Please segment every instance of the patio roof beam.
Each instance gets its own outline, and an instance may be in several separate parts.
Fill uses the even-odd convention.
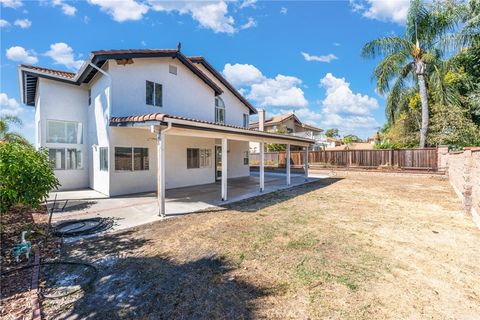
[[[222,138],[221,151],[222,172],[221,177],[221,191],[222,201],[227,201],[227,171],[227,166],[228,146],[228,141],[226,138]]]
[[[291,159],[290,148],[290,144],[287,144],[286,147],[286,183],[288,187],[291,183]]]
[[[264,190],[264,162],[265,158],[264,151],[264,143],[262,142],[260,142],[260,165],[259,176],[260,188],[260,192],[263,192]]]

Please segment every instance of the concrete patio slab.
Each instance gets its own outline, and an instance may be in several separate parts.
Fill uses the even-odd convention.
[[[113,228],[109,231],[114,231],[129,228],[163,219],[158,214],[157,198],[155,192],[115,197],[110,198],[94,190],[86,189],[85,190],[65,191],[51,193],[49,198],[50,202],[57,196],[57,207],[62,207],[67,202],[63,212],[55,212],[52,219],[54,223],[74,219],[81,219],[97,217],[113,219]],[[223,205],[287,188],[285,173],[265,173],[265,192],[259,192],[259,174],[254,172],[248,177],[228,179],[228,201],[221,201],[221,187],[220,182],[210,184],[166,190],[166,214],[169,218],[211,208],[221,208]],[[291,187],[314,181],[328,176],[311,174],[306,182],[304,175],[291,175]]]

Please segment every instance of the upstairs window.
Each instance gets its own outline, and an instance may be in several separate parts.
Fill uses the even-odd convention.
[[[225,122],[225,106],[223,100],[219,97],[215,97],[215,122],[218,123],[224,124]]]
[[[155,106],[162,107],[162,85],[160,84],[149,81],[146,81],[146,104],[149,105]]]
[[[88,89],[88,104],[90,107],[91,103],[91,89]]]
[[[245,128],[249,128],[249,114],[243,114],[243,127]]]
[[[51,120],[47,120],[47,136],[46,142],[49,143],[79,144],[83,144],[83,135],[82,124],[78,122],[69,121]]]

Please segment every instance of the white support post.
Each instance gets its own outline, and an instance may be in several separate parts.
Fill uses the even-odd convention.
[[[305,176],[305,181],[308,181],[308,151],[309,153],[308,148],[308,146],[305,147],[304,161],[304,165],[305,169],[304,168]]]
[[[291,156],[290,151],[290,144],[287,144],[286,147],[286,184],[289,185],[291,184],[291,165],[290,160]]]
[[[228,143],[227,145],[228,140],[226,138],[222,138],[221,152],[222,156],[222,165],[221,186],[221,193],[222,201],[227,201],[227,178],[228,180],[227,173],[227,161]]]
[[[164,130],[157,133],[157,189],[158,211],[160,217],[165,217],[165,135]]]
[[[259,175],[260,175],[259,179],[260,183],[260,192],[263,192],[264,190],[264,162],[265,158],[264,151],[264,142],[260,142],[260,170]]]

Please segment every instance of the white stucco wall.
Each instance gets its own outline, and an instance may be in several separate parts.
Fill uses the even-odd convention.
[[[211,183],[215,182],[215,139],[177,136],[166,135],[166,189],[175,188],[193,185],[197,185]],[[210,166],[203,168],[197,168],[187,169],[187,148],[209,149],[211,153]]]
[[[100,171],[99,147],[110,147],[109,136],[110,129],[109,125],[110,111],[109,99],[110,83],[110,78],[97,74],[89,83],[91,91],[91,105],[87,107],[88,121],[89,125],[87,134],[88,150],[89,174],[89,186],[93,189],[105,194],[109,194],[111,164],[109,164],[108,171]],[[108,63],[104,68],[108,73]]]
[[[118,195],[154,191],[157,189],[156,184],[157,179],[156,174],[157,161],[156,150],[156,135],[150,132],[148,126],[146,129],[132,128],[122,128],[112,127],[110,131],[110,145],[109,154],[110,160],[109,164],[110,176],[110,182],[109,195],[114,196]],[[143,147],[149,149],[149,170],[139,171],[119,171],[115,170],[115,147]]]
[[[206,84],[197,76],[177,60],[169,58],[145,58],[143,59],[134,59],[134,63],[126,66],[117,65],[115,62],[111,62],[109,71],[113,80],[113,93],[112,116],[123,116],[144,114],[156,112],[210,121],[214,121],[214,90]],[[146,104],[146,80],[161,84],[163,88],[163,107],[150,106]],[[177,75],[169,74],[169,65],[177,66]]]
[[[151,191],[157,191],[157,158],[156,135],[146,129],[132,128],[111,128],[110,167],[111,183],[109,192],[111,196]],[[166,135],[166,189],[211,183],[215,182],[215,146],[218,139],[201,138],[170,135]],[[114,165],[115,147],[144,147],[149,148],[149,171],[116,171]],[[249,176],[249,166],[243,164],[244,151],[248,151],[248,142],[234,141],[230,140],[228,144],[228,178]],[[187,169],[187,148],[209,149],[211,154],[210,165],[206,167]]]
[[[249,114],[250,109],[243,104],[230,90],[226,87],[212,74],[202,65],[199,63],[194,64],[218,86],[224,91],[220,96],[224,102],[225,106],[225,122],[228,124],[243,127],[243,114]]]
[[[227,171],[228,178],[234,178],[248,176],[249,174],[249,165],[244,165],[244,160],[245,152],[249,152],[249,142],[230,140],[228,142],[228,153],[227,158],[228,162]]]
[[[39,78],[37,93],[39,98],[37,98],[38,107],[36,115],[36,122],[39,118],[39,127],[36,134],[40,134],[40,142],[41,146],[49,148],[76,148],[82,150],[82,155],[83,169],[73,170],[55,170],[55,174],[61,185],[60,190],[76,189],[88,187],[88,177],[87,142],[86,133],[88,129],[87,118],[87,91],[82,87],[67,84],[42,78]],[[81,122],[83,127],[83,144],[46,143],[47,127],[47,120],[53,120],[74,121]]]

